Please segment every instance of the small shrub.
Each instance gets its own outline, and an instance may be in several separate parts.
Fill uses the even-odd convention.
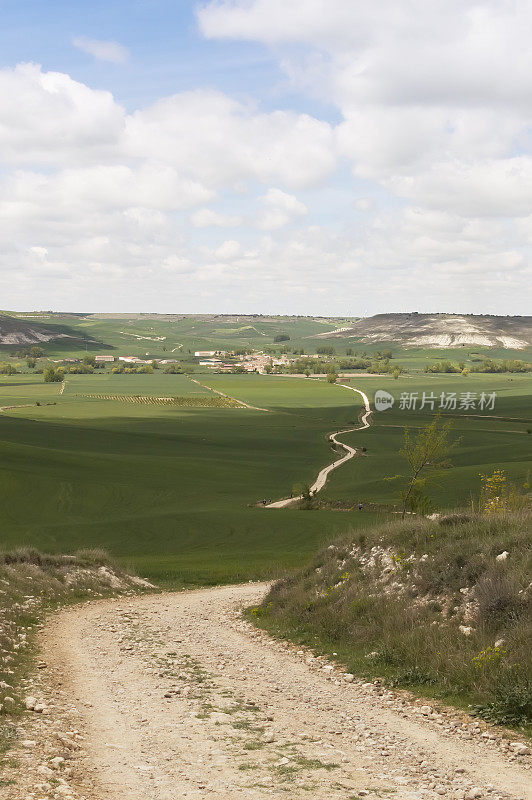
[[[7,565],[24,563],[36,565],[41,567],[52,566],[56,566],[62,563],[62,557],[42,553],[36,549],[31,547],[21,547],[5,553],[0,553],[0,564],[5,564]]]
[[[483,577],[476,585],[474,589],[474,596],[478,604],[478,616],[486,624],[491,627],[499,625],[509,617],[518,617],[522,606],[519,596],[519,585],[503,573],[495,571]]]
[[[517,682],[507,677],[497,683],[494,690],[495,698],[490,701],[472,706],[471,709],[473,713],[494,724],[509,725],[518,727],[529,724],[532,717],[532,684],[528,681]]]
[[[482,485],[482,498],[483,510],[487,513],[496,513],[508,508],[508,492],[507,479],[503,470],[497,469],[490,475],[480,474]]]
[[[414,666],[399,674],[396,678],[391,681],[391,686],[414,686],[433,685],[436,683],[436,679],[425,671],[416,666]]]
[[[373,657],[373,661],[378,664],[386,666],[396,666],[400,663],[400,659],[396,651],[386,644],[376,651]]]
[[[109,554],[106,550],[98,548],[92,549],[80,549],[75,554],[75,558],[84,565],[109,565],[111,560]]]
[[[463,513],[454,513],[450,514],[447,514],[443,516],[438,520],[438,524],[442,526],[449,526],[463,524],[471,522],[472,518],[470,515]]]

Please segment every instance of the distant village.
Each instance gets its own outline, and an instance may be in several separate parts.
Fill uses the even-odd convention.
[[[261,351],[257,351],[247,354],[241,354],[237,356],[234,352],[218,351],[195,351],[195,357],[199,359],[199,366],[204,366],[218,372],[234,372],[236,367],[237,371],[250,372],[256,372],[262,374],[269,372],[275,367],[288,366],[295,359],[290,359],[285,354],[279,357],[275,357],[266,354]],[[229,357],[231,361],[223,360]]]
[[[305,354],[303,350],[290,350],[285,346],[277,353],[255,350],[237,349],[230,351],[216,349],[182,353],[180,358],[155,358],[146,352],[145,358],[129,355],[114,356],[109,354],[86,357],[81,359],[71,358],[62,359],[60,363],[70,366],[69,372],[88,371],[111,364],[113,373],[130,373],[151,372],[162,367],[164,373],[188,373],[196,370],[223,373],[287,374],[313,376],[326,375],[332,382],[338,377],[349,376],[351,370],[363,370],[365,375],[392,374],[395,379],[403,372],[403,367],[394,360],[391,350],[387,349],[369,354],[364,352],[359,355],[350,347],[346,348],[345,355],[338,354],[332,345],[319,345],[315,354]]]
[[[285,354],[274,356],[258,351],[247,353],[219,350],[199,350],[194,353],[197,365],[220,373],[243,372],[264,374],[288,368],[298,360],[301,356],[291,357]],[[120,363],[124,365],[130,365],[139,366],[156,364],[162,367],[181,363],[183,359],[169,358],[142,358],[135,356],[127,355],[115,356],[106,354],[94,356],[95,365],[100,365]],[[72,357],[54,360],[59,363],[74,365],[81,363],[84,359]],[[320,359],[319,355],[306,356],[311,359]]]

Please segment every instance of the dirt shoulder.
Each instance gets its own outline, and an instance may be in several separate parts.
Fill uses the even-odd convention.
[[[409,800],[444,798],[532,798],[528,755],[517,756],[503,739],[472,722],[413,704],[373,685],[362,684],[324,660],[272,638],[240,619],[239,608],[259,602],[267,588],[263,583],[238,586],[92,602],[57,614],[41,634],[43,666],[31,690],[45,705],[44,713],[27,712],[19,728],[26,740],[15,754],[20,765],[3,779],[15,782],[0,789],[0,796],[6,800],[61,798],[68,800],[168,800],[178,798],[307,798],[344,800],[364,797]]]

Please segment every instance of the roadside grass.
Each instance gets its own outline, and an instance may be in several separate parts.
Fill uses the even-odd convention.
[[[532,733],[532,667],[529,644],[532,633],[530,567],[530,511],[484,515],[464,513],[447,515],[438,521],[415,518],[394,522],[349,536],[321,551],[306,569],[275,584],[261,606],[247,611],[248,618],[272,633],[329,655],[366,680],[375,680],[464,707],[490,721]]]

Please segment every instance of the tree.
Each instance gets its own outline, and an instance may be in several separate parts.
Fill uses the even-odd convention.
[[[336,372],[329,372],[327,375],[327,379],[328,383],[332,384],[336,383],[338,376]]]
[[[313,494],[311,491],[309,484],[296,484],[294,487],[293,494],[297,497],[299,494],[301,497],[301,503],[300,508],[307,510],[311,510],[315,508],[313,500]]]
[[[60,367],[56,369],[52,367],[46,367],[43,372],[43,378],[44,382],[62,382],[64,378],[64,369]]]
[[[0,374],[4,374],[10,376],[18,373],[18,370],[11,364],[7,363],[3,363],[1,364],[0,365]]]
[[[287,334],[278,334],[273,338],[274,343],[284,342],[285,341],[289,341],[291,337]]]
[[[92,374],[94,371],[94,367],[91,365],[82,363],[75,366],[70,367],[68,371],[71,374]]]
[[[459,441],[451,442],[449,436],[452,425],[451,421],[442,422],[440,415],[438,413],[431,422],[421,428],[416,435],[411,435],[409,428],[405,429],[403,448],[399,452],[406,460],[411,470],[403,497],[402,517],[404,520],[411,495],[417,496],[424,481],[421,477],[422,473],[446,467],[449,463],[448,458],[451,451]]]

